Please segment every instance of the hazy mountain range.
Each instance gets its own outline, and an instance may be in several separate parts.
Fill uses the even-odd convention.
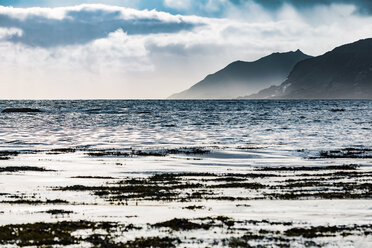
[[[311,57],[298,50],[297,51],[284,53],[274,53],[270,55],[253,62],[235,61],[223,69],[213,74],[209,75],[204,79],[187,90],[169,97],[171,99],[227,99],[236,98],[240,96],[256,93],[260,90],[272,85],[278,85],[284,81],[295,64],[300,61]]]
[[[256,94],[245,97],[252,99],[270,98],[293,99],[372,99],[372,39],[366,39],[338,47],[331,51],[319,56],[299,62],[293,69],[286,80],[281,85],[268,88],[261,91]]]
[[[210,99],[242,98],[245,99],[372,99],[372,39],[366,39],[338,47],[331,51],[316,57],[311,57],[304,54],[300,51],[285,53],[275,53],[254,62],[234,62],[222,70],[212,75],[207,76],[204,80],[196,84],[188,90],[171,96],[170,98],[177,99],[199,99],[203,98]],[[252,94],[255,90],[256,94]]]

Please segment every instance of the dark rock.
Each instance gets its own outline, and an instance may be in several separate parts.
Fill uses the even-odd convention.
[[[42,111],[38,109],[26,108],[8,108],[3,110],[0,112],[5,113],[37,113],[42,112]]]
[[[336,109],[330,109],[331,112],[342,112],[346,111],[346,110],[342,108],[340,109],[334,108]]]

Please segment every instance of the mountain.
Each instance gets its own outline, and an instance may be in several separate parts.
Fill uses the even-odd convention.
[[[272,86],[252,95],[245,97],[247,99],[279,99],[372,99],[372,38],[369,38],[335,48],[335,49],[320,56],[312,58],[299,62],[293,69],[289,75],[288,79],[278,86]]]
[[[283,53],[274,53],[270,55],[253,62],[249,62],[237,61],[230,64],[228,66],[214,74],[209,75],[203,80],[193,86],[189,89],[177,94],[170,96],[169,99],[227,99],[236,98],[243,95],[251,94],[271,85],[275,84],[277,85],[284,81],[295,64],[300,61],[311,57],[299,51]]]

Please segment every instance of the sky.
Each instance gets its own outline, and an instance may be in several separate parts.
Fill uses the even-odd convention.
[[[161,99],[188,88],[202,79],[207,75],[216,72],[235,60],[252,61],[275,52],[285,52],[299,49],[307,54],[315,56],[320,55],[340,45],[361,39],[372,37],[372,1],[366,0],[169,0],[0,0],[0,99]]]

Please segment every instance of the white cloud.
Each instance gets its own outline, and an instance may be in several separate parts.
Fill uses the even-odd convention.
[[[352,5],[335,5],[316,7],[300,13],[290,5],[286,5],[274,13],[269,12],[258,5],[251,3],[239,8],[226,2],[228,17],[221,19],[192,16],[173,15],[153,10],[139,10],[103,5],[86,5],[58,8],[39,8],[21,9],[0,7],[0,16],[8,22],[0,22],[0,84],[4,90],[0,90],[0,98],[161,98],[188,87],[234,60],[253,60],[270,53],[300,49],[310,54],[319,55],[336,46],[363,38],[372,37],[372,17],[356,15]],[[53,29],[67,32],[64,40],[56,39],[57,35],[49,31]],[[90,26],[83,26],[84,23],[92,24],[93,32],[88,32]],[[225,0],[210,0],[222,2]],[[38,27],[37,31],[31,27]]]
[[[30,8],[24,9],[5,7],[0,7],[0,28],[16,28],[22,30],[22,36],[11,37],[11,41],[18,42],[31,46],[48,47],[81,44],[87,43],[96,39],[105,38],[110,33],[118,29],[123,29],[126,33],[131,34],[172,33],[184,30],[190,30],[197,26],[202,24],[202,19],[197,17],[189,17],[160,12],[153,10],[144,10],[142,11],[120,7],[101,5],[96,4],[92,5],[81,5],[72,7],[48,8]]]
[[[192,4],[191,0],[165,0],[164,3],[165,6],[176,9],[185,10],[190,9]]]
[[[18,36],[18,37],[22,36],[23,32],[21,29],[15,28],[0,28],[0,40],[6,40],[14,36]]]

